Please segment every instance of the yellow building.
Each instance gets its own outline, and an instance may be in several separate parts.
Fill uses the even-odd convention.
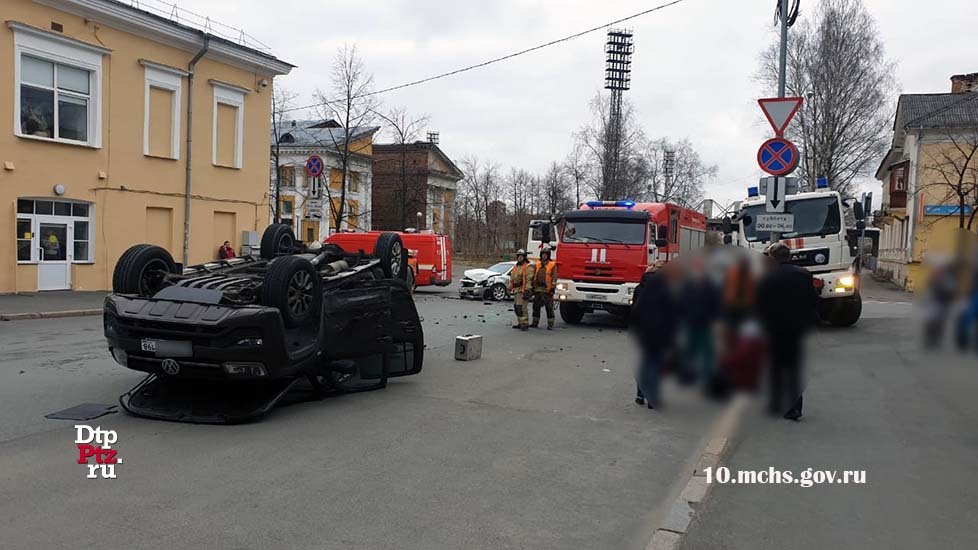
[[[132,244],[148,241],[168,248],[177,262],[192,263],[214,258],[224,240],[239,245],[243,230],[261,230],[268,222],[268,160],[272,78],[289,73],[293,66],[275,58],[242,32],[230,39],[195,27],[176,12],[167,17],[111,0],[3,0],[0,34],[0,228],[0,293],[60,289],[98,290],[111,288],[112,271],[118,257]]]
[[[947,183],[958,181],[953,171],[962,170],[966,179],[978,170],[978,154],[972,157],[969,164],[967,153],[978,148],[978,74],[952,76],[952,92],[936,94],[905,94],[900,96],[895,117],[893,143],[875,175],[883,184],[882,210],[876,215],[876,224],[882,226],[878,272],[911,291],[921,288],[925,281],[927,260],[953,256],[963,238],[959,214],[963,211],[966,228],[976,204],[974,196],[967,197],[963,210],[954,186]],[[978,220],[971,227],[978,227]]]

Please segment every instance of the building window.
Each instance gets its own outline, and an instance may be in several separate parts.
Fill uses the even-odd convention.
[[[21,137],[35,138],[96,147],[100,146],[100,86],[102,55],[108,51],[76,40],[14,22],[8,22],[8,26],[13,29],[15,38],[14,60],[15,86],[14,92],[18,115],[14,119],[14,134]]]
[[[31,219],[17,218],[17,233],[16,237],[17,251],[17,261],[22,262],[30,262],[32,249],[32,228]]]
[[[89,263],[94,261],[94,253],[92,244],[93,224],[91,204],[68,201],[29,199],[17,199],[17,228],[16,233],[17,261],[21,263],[32,263],[40,261],[43,248],[46,260],[68,259],[74,263]],[[51,247],[51,242],[58,243],[55,248]],[[55,235],[55,240],[51,240],[51,235]]]
[[[359,229],[359,220],[360,206],[358,201],[354,200],[349,200],[347,208],[348,211],[346,215],[347,221],[347,226],[352,229]]]
[[[336,190],[342,190],[343,175],[341,170],[337,169],[330,169],[330,177],[329,188]]]
[[[184,71],[144,60],[139,60],[145,69],[144,106],[144,155],[165,158],[178,159],[180,155],[180,118],[182,78],[188,74]]]
[[[292,197],[283,197],[280,202],[281,204],[281,217],[286,218],[292,218],[294,213],[294,203]]]
[[[290,165],[279,166],[279,183],[281,187],[295,188],[295,167]]]
[[[242,161],[243,127],[244,96],[247,91],[243,88],[210,80],[214,89],[212,165],[234,168],[240,168]]]
[[[349,176],[348,191],[355,193],[359,193],[360,189],[360,184],[361,174],[358,172],[350,172]]]

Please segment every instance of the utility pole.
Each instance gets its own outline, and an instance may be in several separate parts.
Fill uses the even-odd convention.
[[[778,98],[785,98],[786,78],[787,33],[789,24],[789,13],[788,0],[778,0],[779,16],[781,26],[780,29],[780,46],[779,67]]]

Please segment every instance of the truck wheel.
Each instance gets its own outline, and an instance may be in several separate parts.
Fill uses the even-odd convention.
[[[505,286],[501,283],[495,283],[490,289],[489,294],[492,299],[496,301],[501,301],[505,300],[508,295],[508,292]]]
[[[862,307],[861,297],[858,293],[849,298],[843,299],[843,303],[835,310],[832,319],[832,324],[836,326],[847,327],[854,325],[859,319],[861,315]]]
[[[135,294],[146,297],[152,296],[166,285],[166,275],[177,272],[177,267],[170,253],[162,247],[146,244],[139,244],[127,249],[116,263],[113,274],[113,292],[121,294]]]
[[[322,301],[321,278],[312,263],[305,259],[297,256],[282,256],[270,262],[261,291],[261,301],[263,305],[278,308],[281,314],[286,327],[295,327],[311,323],[320,315]]]
[[[260,245],[260,256],[265,259],[273,259],[280,255],[292,253],[295,247],[296,240],[292,227],[286,224],[271,224],[264,230]]]
[[[380,266],[383,270],[386,277],[396,279],[406,280],[408,268],[407,261],[407,251],[405,250],[400,236],[395,233],[385,232],[380,235],[375,245],[373,256],[381,260]]]
[[[583,308],[579,304],[567,302],[560,302],[560,314],[563,321],[568,324],[575,325],[581,322],[585,313]]]

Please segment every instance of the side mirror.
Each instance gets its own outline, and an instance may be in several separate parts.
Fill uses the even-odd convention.
[[[542,223],[540,227],[541,235],[541,241],[544,243],[550,243],[552,240],[552,229],[550,223]]]
[[[722,230],[723,234],[728,235],[733,232],[733,224],[731,218],[728,216],[724,216],[722,223]]]
[[[856,220],[865,220],[865,212],[863,208],[863,204],[860,202],[854,202],[852,206],[854,216]]]
[[[856,222],[856,229],[860,231],[862,231],[866,228],[866,224],[864,219],[858,219]]]
[[[657,231],[657,242],[660,240],[664,241],[668,241],[668,225],[659,225]],[[658,246],[664,246],[663,244]]]
[[[665,238],[658,238],[660,239],[656,239],[655,244],[656,247],[666,247],[668,244],[668,240]]]
[[[747,214],[748,215],[744,215],[741,219],[744,225],[747,226],[751,225],[753,223],[753,219],[751,215]]]

